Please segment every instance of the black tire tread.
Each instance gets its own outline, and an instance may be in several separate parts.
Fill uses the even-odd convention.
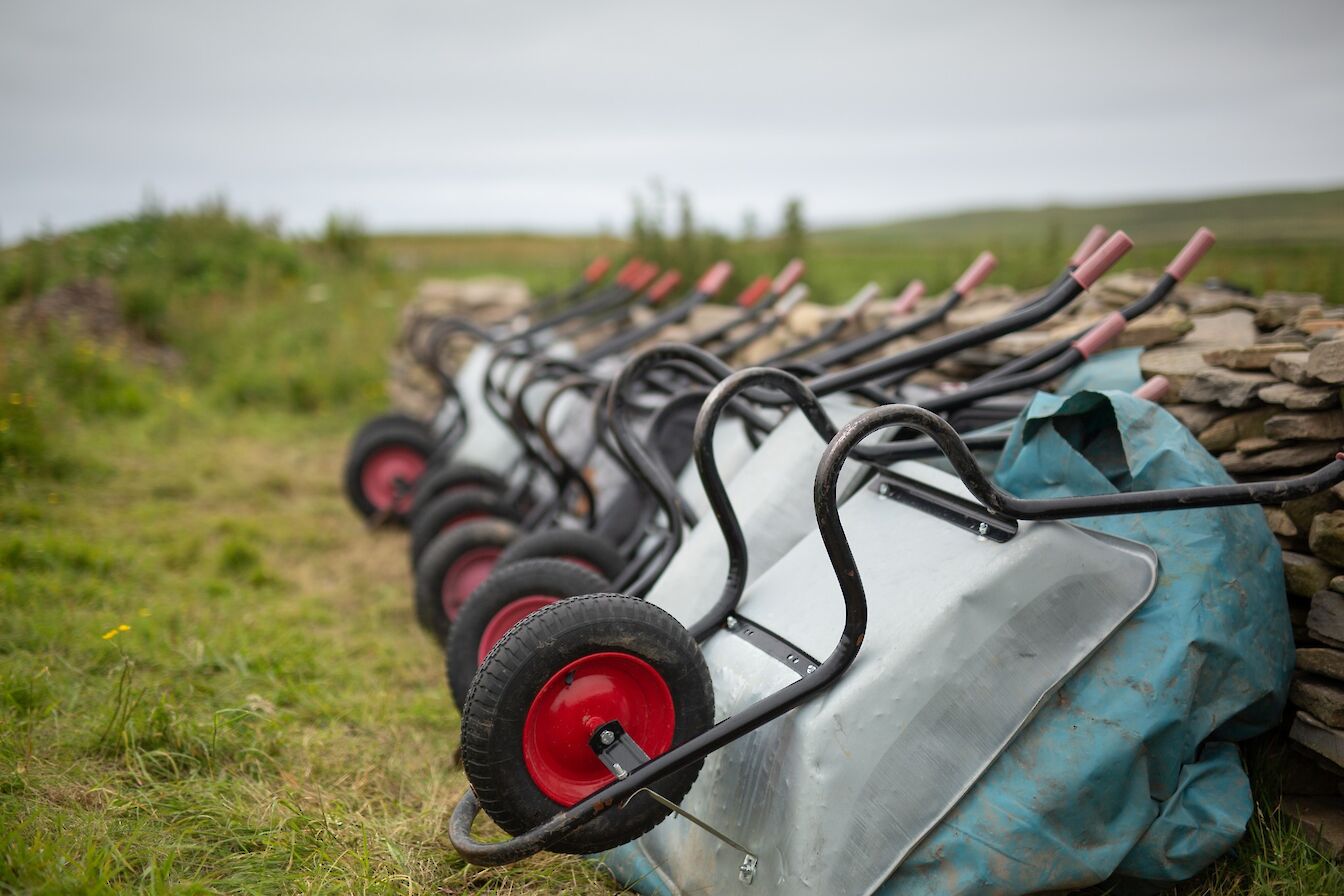
[[[714,703],[710,675],[695,640],[673,617],[654,605],[622,595],[609,593],[576,597],[543,608],[520,622],[494,647],[474,677],[462,713],[461,744],[463,765],[482,807],[501,828],[514,836],[524,833],[562,809],[535,787],[521,758],[522,721],[537,689],[565,663],[595,650],[620,649],[650,662],[668,680],[677,708],[678,721],[672,746],[685,742],[713,725]],[[638,797],[625,808],[610,808],[550,848],[555,851],[587,855],[611,849],[645,834],[665,818],[669,811],[647,797]],[[703,763],[699,762],[659,781],[657,792],[678,803],[692,787]]]
[[[446,639],[445,669],[450,690],[459,710],[464,706],[477,668],[477,658],[481,636],[493,616],[514,600],[534,594],[552,595],[562,598],[609,592],[612,586],[604,577],[564,560],[545,558],[521,560],[507,566],[503,565],[508,548],[500,558],[500,564],[485,582],[475,590],[462,608]]]
[[[606,579],[614,581],[626,566],[626,560],[616,546],[601,536],[586,530],[557,528],[533,532],[522,536],[509,547],[500,558],[500,566],[530,559],[576,557],[591,562]]]
[[[432,439],[426,429],[401,422],[393,421],[368,429],[370,425],[381,418],[376,418],[358,433],[350,445],[342,472],[342,483],[347,500],[360,516],[366,519],[373,517],[378,511],[364,494],[361,480],[363,465],[375,450],[394,444],[403,444],[415,449],[428,459],[433,449]],[[389,514],[389,521],[404,524],[406,520],[404,514]]]
[[[413,519],[420,510],[440,494],[458,485],[470,485],[501,494],[508,490],[508,483],[503,477],[493,471],[476,465],[459,463],[451,463],[446,466],[428,470],[418,483],[411,506],[410,514]]]
[[[445,647],[452,625],[442,607],[442,585],[444,576],[455,559],[472,548],[494,546],[504,548],[517,537],[518,527],[510,521],[499,519],[486,519],[468,522],[439,534],[424,551],[415,571],[414,604],[417,622],[430,634],[441,648]]]
[[[427,548],[443,531],[444,525],[452,519],[471,513],[479,513],[516,523],[521,518],[517,507],[505,501],[502,496],[484,489],[472,487],[439,495],[411,517],[410,530],[410,554],[412,569],[418,569],[420,559]]]

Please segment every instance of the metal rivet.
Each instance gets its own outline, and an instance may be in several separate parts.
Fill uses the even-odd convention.
[[[614,733],[610,730],[603,730],[600,735],[600,740],[603,745],[610,745],[614,743],[615,739]]]

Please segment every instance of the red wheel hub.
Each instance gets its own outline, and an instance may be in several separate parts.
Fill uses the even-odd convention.
[[[511,602],[495,614],[484,629],[478,649],[478,666],[483,662],[488,653],[510,628],[531,613],[559,601],[560,597],[541,595],[530,595]]]
[[[389,445],[376,451],[367,458],[360,473],[361,488],[372,505],[380,511],[391,509],[398,513],[409,512],[412,497],[410,489],[398,496],[398,480],[412,485],[424,470],[426,463],[425,456],[414,448],[404,445]]]
[[[498,547],[478,547],[465,552],[450,565],[444,576],[441,586],[441,600],[444,611],[450,621],[455,621],[462,606],[473,591],[482,584],[494,568],[503,548]]]
[[[603,651],[570,662],[547,681],[533,700],[524,721],[523,755],[526,768],[539,789],[555,802],[569,808],[614,779],[589,746],[589,738],[596,729],[610,721],[619,721],[627,733],[652,758],[670,749],[675,729],[675,710],[669,688],[661,675],[648,662],[629,654]]]

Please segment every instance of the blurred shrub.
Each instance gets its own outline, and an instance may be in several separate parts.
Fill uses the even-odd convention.
[[[345,264],[356,264],[365,261],[369,256],[370,238],[362,219],[356,215],[333,212],[327,217],[321,239],[322,247],[336,259]]]

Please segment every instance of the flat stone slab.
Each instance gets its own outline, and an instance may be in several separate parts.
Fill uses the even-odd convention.
[[[1335,511],[1319,514],[1313,518],[1309,532],[1309,545],[1313,554],[1324,561],[1337,565],[1344,565],[1344,511]]]
[[[1296,667],[1300,670],[1328,677],[1340,681],[1344,681],[1344,650],[1330,648],[1302,647],[1296,649]]]
[[[1224,407],[1245,408],[1257,402],[1257,395],[1260,389],[1278,382],[1278,378],[1269,373],[1235,371],[1213,367],[1207,367],[1190,376],[1180,388],[1180,397],[1186,401],[1211,403],[1216,402]]]
[[[1299,534],[1299,530],[1287,513],[1281,507],[1271,506],[1263,506],[1262,509],[1271,532],[1276,535],[1292,538]]]
[[[1329,727],[1338,729],[1344,727],[1344,687],[1326,681],[1306,678],[1299,676],[1293,679],[1290,689],[1290,701],[1299,708],[1306,711]]]
[[[1227,368],[1241,370],[1269,370],[1271,363],[1277,355],[1287,352],[1298,351],[1302,347],[1297,343],[1263,343],[1245,347],[1217,349],[1203,353],[1203,358],[1207,363]]]
[[[1249,310],[1233,309],[1214,314],[1198,314],[1190,318],[1193,327],[1186,339],[1186,344],[1202,344],[1206,349],[1248,346],[1254,345],[1260,333],[1255,323],[1255,315]]]
[[[1240,441],[1250,438],[1265,436],[1265,422],[1280,411],[1276,408],[1258,408],[1254,410],[1235,412],[1221,418],[1200,432],[1197,437],[1201,445],[1211,452],[1225,451],[1232,448]]]
[[[1328,588],[1331,580],[1335,574],[1331,568],[1319,559],[1312,556],[1291,551],[1282,551],[1282,558],[1288,592],[1299,597],[1310,597]]]
[[[1167,411],[1171,414],[1188,429],[1195,433],[1201,433],[1217,421],[1233,412],[1217,405],[1186,403],[1165,405]]]
[[[1311,607],[1307,620],[1308,629],[1311,636],[1330,646],[1344,647],[1344,595],[1328,589],[1316,592],[1312,597]]]
[[[1281,382],[1261,389],[1258,395],[1259,400],[1272,404],[1281,405],[1289,409],[1300,410],[1315,410],[1335,408],[1340,405],[1340,389],[1328,387],[1308,387],[1289,382]]]
[[[1311,354],[1307,351],[1293,351],[1283,353],[1277,356],[1271,361],[1270,370],[1273,374],[1281,379],[1300,385],[1305,385],[1317,382],[1308,372],[1308,365]]]
[[[1310,439],[1314,440],[1337,439],[1344,437],[1344,412],[1336,411],[1281,413],[1267,419],[1264,424],[1264,434],[1270,438],[1282,441]]]
[[[1307,365],[1307,374],[1323,382],[1334,384],[1344,383],[1344,340],[1333,340],[1319,345],[1311,350]]]
[[[1308,839],[1320,852],[1335,860],[1344,855],[1344,802],[1337,798],[1314,796],[1284,796],[1281,805],[1282,811],[1302,828]]]
[[[1296,715],[1289,733],[1290,739],[1338,766],[1344,767],[1344,732],[1330,728],[1308,713],[1299,711]]]
[[[1319,465],[1335,456],[1339,446],[1337,442],[1300,442],[1287,447],[1275,449],[1248,456],[1235,451],[1219,455],[1218,460],[1230,473],[1246,475],[1296,470]]]

